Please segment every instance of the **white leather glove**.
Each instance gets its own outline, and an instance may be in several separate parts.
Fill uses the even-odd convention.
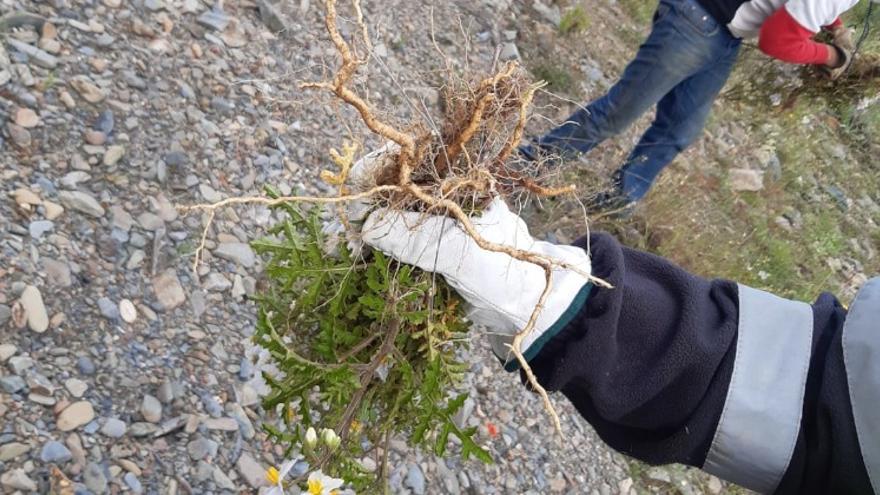
[[[518,364],[508,350],[514,336],[525,327],[545,287],[545,271],[537,265],[515,259],[506,254],[484,250],[450,217],[382,209],[370,214],[363,226],[362,235],[364,242],[404,263],[441,274],[469,305],[467,316],[472,322],[488,327],[494,353],[503,361],[508,371],[517,370]],[[526,360],[534,358],[545,344],[568,324],[585,302],[591,287],[585,274],[589,274],[591,268],[589,256],[583,249],[534,240],[524,221],[509,210],[503,200],[496,198],[481,216],[472,219],[476,231],[487,241],[533,252],[576,267],[581,273],[568,269],[554,269],[552,276],[552,288],[534,328],[523,342],[521,349]]]
[[[346,182],[354,194],[367,191],[376,186],[375,179],[377,171],[387,164],[386,159],[393,157],[399,150],[397,143],[389,142],[383,146],[362,157],[352,165]],[[338,243],[344,238],[351,253],[356,257],[360,254],[363,244],[354,227],[355,232],[346,231],[346,227],[339,218],[339,212],[334,211],[333,220],[324,224],[322,229],[327,241],[323,251],[331,255],[336,255]],[[368,198],[346,202],[342,214],[346,215],[349,225],[356,227],[361,224],[373,207],[372,201]],[[336,208],[339,206],[334,204],[329,208]]]

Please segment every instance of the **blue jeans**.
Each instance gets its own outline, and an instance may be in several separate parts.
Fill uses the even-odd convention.
[[[536,154],[535,146],[543,151],[568,156],[589,151],[605,139],[623,132],[653,105],[657,106],[655,119],[620,169],[615,174],[615,182],[626,201],[637,201],[645,195],[659,172],[699,136],[715,98],[727,80],[737,57],[741,41],[734,37],[694,0],[661,0],[654,17],[652,31],[620,79],[607,94],[571,115],[567,121],[521,151],[529,158]]]

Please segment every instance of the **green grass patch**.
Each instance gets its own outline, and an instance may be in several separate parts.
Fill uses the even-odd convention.
[[[572,93],[575,87],[575,79],[571,72],[560,66],[549,62],[544,61],[534,64],[530,69],[536,80],[544,80],[548,85],[548,89],[553,92],[568,94]]]
[[[590,19],[583,5],[579,4],[565,12],[562,16],[559,26],[559,32],[563,35],[568,35],[586,30],[590,24]]]

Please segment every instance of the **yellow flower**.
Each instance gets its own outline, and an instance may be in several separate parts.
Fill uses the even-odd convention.
[[[266,472],[266,479],[273,485],[278,485],[280,481],[280,475],[278,470],[274,466],[268,468]]]
[[[352,434],[358,434],[360,433],[362,429],[362,424],[356,419],[351,422],[349,429]]]

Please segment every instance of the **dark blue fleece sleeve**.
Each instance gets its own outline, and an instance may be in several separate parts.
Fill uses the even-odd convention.
[[[623,453],[653,464],[682,463],[702,468],[722,412],[735,359],[738,318],[738,286],[732,281],[710,280],[690,274],[664,258],[623,247],[611,235],[598,233],[575,243],[591,251],[594,274],[613,284],[614,290],[595,287],[576,318],[530,363],[540,383],[550,391],[561,391],[610,446]],[[846,312],[832,296],[824,295],[813,305],[814,325],[812,359],[808,376],[800,434],[791,462],[779,488],[778,493],[871,493],[869,481],[860,457],[840,350],[840,335]]]

